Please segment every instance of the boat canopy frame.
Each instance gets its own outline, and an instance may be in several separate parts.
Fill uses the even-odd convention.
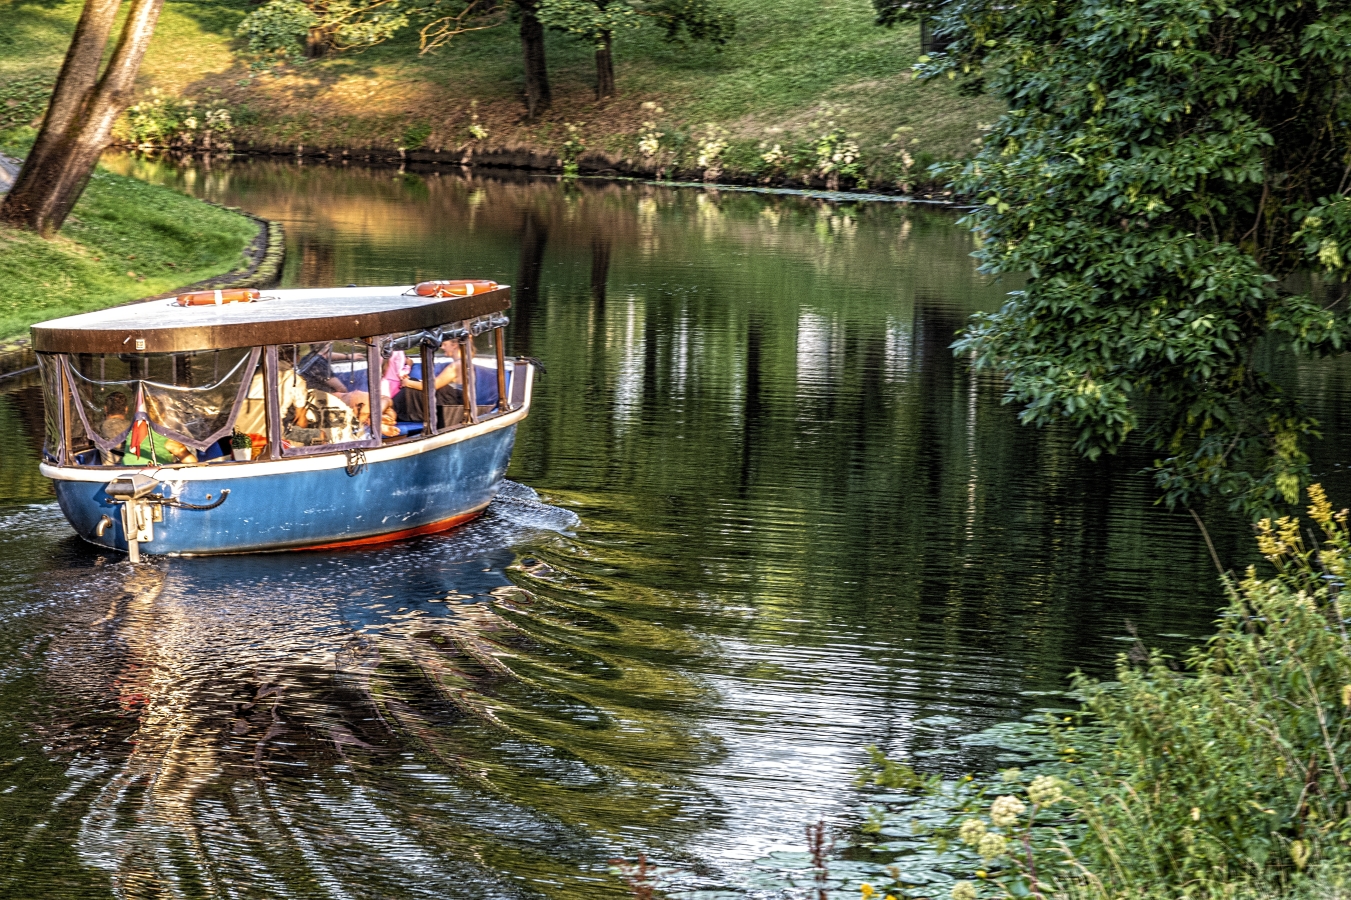
[[[171,300],[158,300],[57,319],[31,326],[32,345],[35,352],[75,354],[169,353],[341,340],[357,335],[379,335],[423,331],[458,322],[501,313],[510,308],[510,286],[503,285],[493,290],[466,296],[421,299],[408,289],[379,294],[370,288],[288,291],[300,298],[281,303],[266,296],[255,302],[181,308]]]
[[[80,354],[130,356],[250,348],[248,370],[262,369],[268,450],[253,462],[327,453],[346,453],[384,446],[378,411],[383,386],[377,376],[394,349],[406,349],[422,363],[425,414],[422,434],[410,437],[414,441],[511,413],[519,406],[517,379],[507,386],[504,330],[511,289],[506,285],[480,294],[427,300],[397,288],[285,291],[301,300],[335,299],[339,315],[319,315],[323,308],[314,303],[298,311],[288,297],[267,309],[270,300],[183,309],[186,315],[163,311],[159,300],[59,319],[31,327],[46,399],[58,401],[47,414],[44,456],[58,466],[85,466],[75,458],[82,452],[72,444],[77,429],[90,439],[90,428],[72,402],[74,387],[67,357]],[[279,346],[343,340],[364,344],[371,419],[369,438],[339,444],[283,448],[282,415],[278,394]],[[443,341],[454,341],[460,348],[460,380],[463,386],[464,421],[441,422],[434,388],[435,350]],[[497,379],[497,409],[489,414],[479,409],[475,395],[474,338],[490,333]],[[149,312],[172,321],[157,327],[135,326]],[[192,321],[205,312],[211,321]]]

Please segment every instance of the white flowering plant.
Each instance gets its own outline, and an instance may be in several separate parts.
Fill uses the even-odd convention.
[[[586,146],[586,141],[581,131],[585,123],[565,122],[566,138],[560,147],[559,157],[563,167],[564,178],[573,178],[577,176],[579,169],[579,159]]]
[[[728,146],[727,134],[725,130],[710,122],[705,128],[696,145],[696,168],[702,170],[704,181],[713,181],[722,173],[722,157]]]
[[[489,135],[489,131],[480,121],[478,111],[478,101],[475,99],[470,102],[470,123],[467,128],[468,133],[471,139],[477,141],[485,141]]]
[[[822,134],[814,143],[816,173],[826,179],[830,189],[834,190],[839,189],[842,176],[858,181],[863,179],[860,147],[856,140],[857,136],[845,132],[843,128],[837,127],[831,122],[827,131]]]
[[[155,88],[147,98],[129,107],[118,127],[118,137],[142,150],[161,149],[201,150],[230,149],[230,137],[235,121],[228,107],[200,104],[193,100],[166,97]]]

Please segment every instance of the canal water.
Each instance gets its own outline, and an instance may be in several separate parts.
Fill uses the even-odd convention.
[[[117,157],[114,168],[283,222],[288,240],[285,286],[380,284],[472,275],[513,284],[511,349],[544,361],[533,413],[520,429],[508,487],[486,517],[460,531],[376,549],[157,562],[134,569],[75,540],[36,470],[42,401],[30,379],[0,383],[0,897],[604,898],[628,895],[611,861],[646,854],[687,898],[748,886],[775,895],[755,861],[804,847],[804,827],[822,819],[843,836],[866,804],[851,778],[873,744],[926,770],[957,773],[994,764],[957,738],[1044,706],[1074,668],[1105,676],[1133,636],[1176,653],[1207,633],[1220,600],[1213,567],[1192,518],[1157,507],[1140,451],[1090,465],[1075,458],[1067,434],[1020,427],[993,380],[973,377],[948,346],[970,312],[994,308],[1008,288],[975,272],[971,239],[946,209],[638,184],[258,161],[179,165]],[[1326,438],[1314,457],[1334,496],[1351,501],[1351,483],[1340,466],[1349,371],[1326,364],[1282,374],[1323,416]],[[1226,564],[1251,560],[1250,537],[1223,508],[1205,515]]]

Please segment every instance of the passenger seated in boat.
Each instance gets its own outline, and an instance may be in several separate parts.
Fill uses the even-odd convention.
[[[369,393],[362,391],[354,391],[345,396],[345,400],[351,407],[357,423],[357,434],[359,439],[370,437],[370,406]],[[400,436],[392,399],[382,396],[381,430],[384,437],[396,437]]]
[[[130,445],[122,457],[122,464],[130,466],[157,464],[170,464],[179,463],[194,464],[198,463],[197,455],[189,448],[177,441],[159,434],[152,429],[140,443],[129,440]]]
[[[122,464],[132,466],[140,465],[186,463],[195,465],[198,461],[197,455],[189,448],[180,442],[160,434],[142,422],[143,434],[138,434],[138,428],[133,427],[127,439],[127,448],[122,457]],[[163,422],[165,418],[153,397],[145,396],[148,418],[155,422]]]
[[[337,395],[324,391],[309,391],[306,404],[297,410],[291,424],[284,428],[283,437],[288,442],[307,446],[348,442],[359,439],[356,430],[357,421],[352,409]]]
[[[105,401],[105,417],[98,429],[105,439],[112,440],[126,433],[130,426],[130,422],[127,416],[128,410],[128,400],[126,394],[120,391],[114,391],[108,395]]]
[[[294,409],[305,410],[309,393],[305,383],[294,368],[294,345],[283,345],[278,348],[278,398],[283,421],[294,421]],[[266,434],[266,406],[264,376],[264,368],[260,365],[254,375],[244,401],[240,406],[234,427],[236,431],[252,434]]]
[[[99,431],[106,440],[113,441],[127,433],[131,423],[127,417],[128,409],[128,401],[125,393],[116,390],[108,395],[105,401],[105,418],[99,425]],[[115,465],[120,462],[121,454],[118,449],[112,450],[100,450],[99,455],[104,465]]]
[[[458,341],[449,340],[442,343],[441,349],[450,361],[435,376],[434,385],[438,407],[463,407],[463,389],[460,383],[460,350]],[[402,390],[394,398],[394,407],[398,421],[413,422],[425,421],[425,401],[422,381],[402,374],[400,381]]]

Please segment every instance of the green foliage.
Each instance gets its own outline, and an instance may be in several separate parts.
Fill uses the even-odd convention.
[[[855,782],[857,786],[871,785],[885,788],[915,791],[929,791],[935,789],[941,780],[938,776],[921,776],[912,768],[889,759],[875,744],[865,748],[871,762],[857,773]]]
[[[249,52],[261,56],[278,56],[295,59],[303,55],[321,55],[328,50],[348,50],[376,45],[392,37],[409,23],[409,13],[398,0],[271,0],[245,17],[236,30],[236,35],[245,40]]]
[[[236,34],[245,41],[248,51],[253,54],[297,57],[302,54],[304,43],[311,28],[317,27],[321,18],[302,0],[273,0],[248,15],[237,27]]]
[[[565,124],[567,138],[559,148],[559,155],[563,165],[563,171],[564,177],[572,178],[578,175],[578,159],[586,147],[586,142],[580,131],[581,126],[586,123],[573,123],[569,122]]]
[[[433,131],[432,125],[424,120],[410,124],[403,133],[402,146],[408,150],[415,150],[423,147]]]
[[[158,148],[199,149],[229,149],[233,121],[230,111],[223,106],[198,105],[195,101],[164,97],[157,91],[152,91],[151,97],[128,108],[119,128],[119,136],[143,149]]]
[[[957,40],[949,52],[921,62],[921,73],[981,84],[1008,106],[972,162],[953,173],[955,189],[982,202],[968,221],[985,239],[979,257],[989,273],[1027,273],[1029,282],[996,313],[975,318],[956,349],[1008,378],[1008,400],[1022,404],[1022,421],[1039,425],[1064,422],[1077,431],[1077,449],[1090,458],[1116,451],[1132,432],[1143,430],[1161,453],[1155,474],[1169,506],[1216,495],[1252,513],[1295,500],[1308,468],[1300,439],[1316,433],[1316,422],[1276,386],[1254,355],[1260,345],[1313,355],[1340,352],[1350,336],[1343,293],[1326,303],[1280,286],[1286,276],[1334,260],[1328,242],[1351,247],[1351,217],[1339,213],[1351,133],[1351,12],[1331,0],[1039,0],[1011,5],[995,0],[961,0],[944,6],[937,27]],[[1323,230],[1300,228],[1311,209]]]
[[[946,0],[873,0],[878,25],[888,26],[917,21],[935,16],[943,6]]]
[[[992,121],[999,114],[991,99],[958,97],[951,84],[913,81],[906,70],[919,52],[913,28],[876,29],[868,0],[826,6],[815,0],[717,0],[717,5],[735,18],[737,29],[722,53],[709,41],[669,43],[661,18],[645,15],[642,26],[616,34],[614,60],[622,92],[636,100],[651,99],[669,111],[660,127],[686,131],[703,122],[719,122],[738,141],[777,143],[785,126],[794,131],[784,147],[818,137],[805,128],[827,102],[848,103],[851,112],[838,123],[858,138],[868,181],[886,190],[896,187],[894,148],[885,146],[897,126],[911,126],[919,148],[942,160],[969,154],[977,121]],[[409,124],[429,117],[437,127],[431,140],[451,146],[469,139],[463,107],[477,97],[487,143],[556,149],[558,122],[526,124],[519,117],[520,46],[516,29],[503,26],[456,36],[452,52],[419,55],[416,27],[409,27],[354,59],[336,53],[304,62],[309,73],[272,84],[231,68],[278,63],[275,51],[253,53],[235,31],[243,18],[267,5],[233,0],[225,4],[167,4],[143,70],[146,87],[228,85],[233,143],[261,147],[365,147],[394,152]],[[15,43],[0,45],[0,91],[18,77],[55,76],[82,4],[74,0],[53,0],[56,4],[19,4],[1,31]],[[591,102],[596,56],[591,41],[550,38],[547,57],[562,118],[586,118],[593,147],[624,156],[635,152],[643,115],[596,117],[577,111]],[[303,78],[340,79],[349,87],[344,104],[303,103]],[[397,101],[403,94],[444,98],[438,116]],[[299,53],[307,35],[295,28],[283,42],[286,53]],[[396,69],[406,91],[373,90]],[[405,5],[412,26],[424,25],[421,0]],[[746,176],[735,145],[724,173]],[[441,2],[436,9],[456,12],[464,3]],[[753,165],[769,147],[744,157]],[[668,152],[679,139],[673,136],[661,148]]]
[[[604,35],[639,26],[643,18],[650,18],[664,30],[665,39],[671,42],[704,41],[717,46],[724,45],[736,33],[736,16],[714,0],[540,0],[537,14],[542,22],[548,26],[600,43]]]
[[[1236,891],[1278,894],[1351,869],[1351,644],[1343,595],[1351,559],[1348,511],[1334,513],[1319,485],[1311,485],[1308,515],[1326,538],[1317,548],[1306,545],[1298,517],[1258,522],[1258,548],[1277,571],[1262,579],[1250,568],[1241,581],[1226,581],[1230,602],[1211,641],[1190,653],[1184,665],[1139,647],[1119,662],[1117,682],[1102,683],[1077,675],[1073,690],[1084,706],[1074,715],[1047,715],[1039,727],[1021,723],[973,741],[1027,753],[1033,764],[1003,773],[1002,779],[908,788],[945,803],[954,814],[933,836],[944,846],[965,846],[982,860],[959,854],[948,862],[967,864],[967,877],[987,878],[1009,895],[1058,897],[1233,896]],[[881,783],[897,765],[871,749],[872,765],[860,781]],[[882,833],[894,819],[883,814]]]
[[[622,29],[638,27],[640,23],[638,12],[634,5],[626,0],[540,0],[537,15],[541,22],[549,27],[576,35],[597,44],[601,43],[604,37]]]

